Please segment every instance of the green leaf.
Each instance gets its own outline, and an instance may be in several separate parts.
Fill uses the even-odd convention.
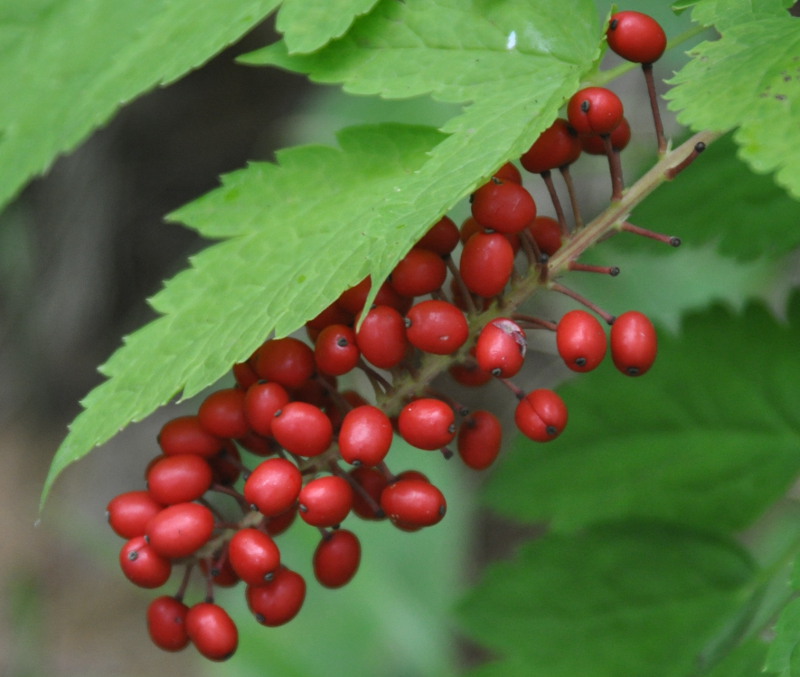
[[[744,643],[732,650],[706,677],[778,677],[772,672],[767,673],[764,668],[767,653],[768,645],[759,640],[754,639]]]
[[[344,34],[350,26],[355,18],[369,12],[378,0],[284,0],[278,15],[276,27],[283,34],[289,53],[307,53],[319,49],[332,40]]]
[[[769,647],[766,664],[766,669],[776,672],[782,677],[797,677],[800,673],[800,599],[795,599],[786,606],[781,613],[775,628],[775,637]]]
[[[232,4],[226,0],[212,0],[200,3],[189,0],[149,0],[145,2],[123,2],[103,0],[5,0],[0,3],[0,90],[6,93],[0,104],[0,206],[6,204],[33,175],[43,172],[59,154],[72,150],[95,128],[106,122],[120,106],[153,87],[174,81],[233,42],[259,22],[278,4],[278,0],[246,0]]]
[[[723,131],[737,127],[734,137],[740,149],[739,155],[758,173],[775,173],[775,181],[795,197],[800,197],[800,158],[794,150],[800,142],[800,21],[783,11],[783,16],[774,16],[772,12],[747,14],[742,13],[732,15],[740,22],[729,25],[723,22],[719,27],[723,35],[718,41],[701,43],[691,53],[694,58],[670,82],[675,86],[666,94],[672,109],[678,111],[678,120],[695,130],[708,129]],[[729,1],[724,6],[747,7],[750,3],[745,0]]]
[[[482,584],[468,595],[459,612],[467,633],[501,656],[501,662],[479,672],[483,675],[570,677],[581,674],[596,677],[683,677],[696,672],[704,650],[751,591],[754,568],[748,556],[735,543],[703,533],[648,522],[600,525],[570,536],[551,535],[522,547],[516,559],[490,568]]]
[[[761,17],[782,17],[786,15],[786,10],[793,4],[793,0],[689,0],[679,3],[682,9],[694,5],[691,17],[694,21],[706,26],[714,25],[721,29],[746,21]]]
[[[487,503],[504,514],[520,520],[550,520],[555,530],[572,530],[598,521],[634,517],[663,520],[720,530],[738,530],[752,522],[793,483],[800,469],[797,439],[800,428],[800,369],[795,358],[800,335],[800,299],[794,298],[790,325],[779,325],[762,307],[751,307],[739,318],[718,307],[687,320],[680,338],[660,334],[659,356],[652,370],[640,379],[625,378],[606,362],[593,373],[580,376],[560,391],[572,412],[568,428],[558,440],[543,446],[520,440],[487,486]]]
[[[272,331],[284,336],[324,308],[340,290],[357,283],[369,273],[371,256],[386,247],[397,249],[405,241],[404,216],[397,205],[384,200],[402,181],[419,169],[430,149],[444,137],[432,128],[388,124],[345,130],[340,136],[341,149],[318,146],[300,147],[278,153],[278,164],[259,163],[224,177],[223,186],[173,214],[209,238],[227,238],[191,258],[192,267],[176,275],[150,303],[163,316],[126,338],[124,344],[100,369],[108,378],[82,401],[85,410],[76,418],[54,458],[45,484],[42,501],[61,470],[110,438],[130,422],[140,420],[183,390],[183,398],[192,396],[227,373],[233,364],[249,356]]]

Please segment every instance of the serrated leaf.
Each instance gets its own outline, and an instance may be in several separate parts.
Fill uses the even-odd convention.
[[[766,669],[776,672],[782,677],[797,677],[800,673],[800,599],[795,599],[786,606],[781,613],[775,628],[775,637],[769,647],[766,664]]]
[[[774,173],[776,182],[796,197],[800,197],[800,158],[794,151],[800,141],[800,22],[785,12],[782,17],[756,14],[751,18],[745,14],[739,23],[719,26],[723,36],[718,41],[701,43],[691,53],[694,58],[670,81],[675,86],[665,95],[670,101],[670,108],[678,111],[678,121],[696,130],[707,129],[722,131],[738,127],[734,137],[740,148],[740,155],[757,173]],[[739,0],[739,7],[746,0]]]
[[[691,6],[695,6],[692,12],[692,17],[694,21],[706,26],[716,25],[720,29],[759,17],[778,16],[785,16],[787,9],[793,4],[793,0],[688,0],[679,4],[682,9]]]
[[[172,278],[150,303],[163,316],[126,338],[123,346],[100,368],[108,380],[93,390],[82,402],[85,409],[75,420],[54,458],[43,490],[43,501],[59,472],[132,421],[140,420],[182,391],[184,397],[192,396],[230,370],[232,365],[248,356],[273,331],[283,336],[330,303],[332,291],[350,287],[368,275],[371,253],[384,247],[397,248],[404,235],[397,203],[379,204],[403,179],[417,171],[429,152],[444,136],[430,128],[389,124],[349,129],[340,134],[341,149],[318,146],[300,147],[278,153],[278,164],[258,163],[223,178],[223,186],[173,214],[209,238],[227,238],[191,258],[192,267]]]
[[[283,0],[277,19],[276,27],[284,36],[288,51],[292,53],[308,53],[319,49],[332,40],[339,37],[347,31],[354,19],[370,11],[378,0]]]
[[[658,359],[650,372],[640,379],[627,379],[607,363],[591,374],[582,375],[561,390],[571,412],[569,426],[557,441],[539,446],[520,441],[489,482],[487,502],[502,513],[521,520],[550,520],[554,530],[570,530],[602,520],[635,517],[666,520],[710,529],[737,530],[749,524],[789,488],[800,470],[797,442],[800,425],[800,373],[795,352],[800,338],[800,308],[795,298],[789,325],[779,325],[762,307],[750,307],[740,318],[719,307],[688,320],[679,339],[661,333]]]
[[[571,536],[551,535],[522,547],[514,561],[491,566],[482,584],[468,595],[459,612],[463,623],[470,635],[504,658],[495,667],[480,671],[481,675],[568,677],[587,674],[596,677],[683,677],[697,672],[704,649],[750,592],[754,568],[748,556],[735,543],[710,535],[651,522],[601,525]]]
[[[30,177],[45,170],[59,153],[70,151],[94,129],[107,121],[119,106],[151,88],[174,81],[233,42],[259,22],[278,4],[278,0],[246,0],[232,4],[226,0],[215,0],[199,3],[188,0],[151,0],[144,2],[45,0],[4,0],[0,5],[0,90],[6,93],[0,104],[0,207],[9,201]]]

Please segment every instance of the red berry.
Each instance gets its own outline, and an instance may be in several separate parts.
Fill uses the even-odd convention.
[[[247,362],[233,364],[232,372],[238,386],[244,390],[245,390],[258,380],[258,376],[252,366]]]
[[[360,351],[357,345],[355,332],[350,327],[340,324],[331,324],[324,328],[317,337],[315,344],[314,353],[316,364],[320,372],[324,374],[336,376],[344,374],[350,371],[357,365],[360,358]]]
[[[213,479],[213,472],[206,458],[191,454],[177,454],[157,458],[148,469],[147,476],[148,491],[154,500],[160,504],[167,505],[192,501],[201,497],[211,486]]]
[[[110,501],[107,507],[107,518],[112,529],[121,537],[128,539],[144,535],[147,523],[162,509],[163,505],[154,500],[148,491],[130,491],[117,496]]]
[[[272,581],[258,586],[248,586],[246,590],[246,597],[249,607],[254,614],[257,621],[263,625],[273,627],[282,625],[293,619],[300,610],[304,601],[306,592],[306,584],[304,578],[299,574],[285,567],[281,567],[276,573]]]
[[[654,363],[657,353],[657,336],[655,328],[650,320],[642,313],[635,311],[628,311],[618,316],[612,325],[610,335],[610,342],[612,359],[618,370],[629,376],[640,376],[646,373]]]
[[[558,221],[549,216],[540,216],[535,219],[529,227],[529,230],[541,252],[551,256],[562,246],[562,228]]]
[[[357,344],[366,360],[375,366],[384,369],[390,369],[398,365],[406,355],[408,344],[403,316],[393,307],[378,305],[369,311],[361,324],[357,334]]]
[[[600,135],[611,134],[620,123],[623,118],[623,105],[618,96],[606,88],[598,87],[590,87],[581,90],[573,95],[568,103],[567,112],[570,124],[581,134],[596,134]]]
[[[393,429],[391,421],[381,409],[371,405],[364,405],[350,410],[343,419],[338,438],[340,453],[342,457],[347,463],[374,466],[383,461],[391,446],[393,438]]]
[[[436,354],[452,354],[465,343],[469,335],[469,328],[464,313],[457,307],[449,302],[437,300],[428,300],[416,304],[408,312],[406,318],[406,334],[410,343],[424,352]]]
[[[357,485],[355,490],[352,510],[356,515],[365,520],[380,520],[386,518],[380,508],[380,497],[383,490],[388,484],[388,480],[384,474],[375,468],[364,466],[353,468],[348,474]]]
[[[520,159],[522,166],[531,173],[541,173],[569,165],[576,161],[580,155],[582,150],[580,140],[576,132],[564,118],[558,118],[553,124],[542,133],[527,152]]]
[[[290,509],[294,504],[299,494],[303,479],[299,469],[291,462],[282,458],[274,458],[261,462],[249,476],[245,483],[243,492],[246,500],[265,516],[270,517],[279,515]]]
[[[301,490],[298,498],[300,517],[310,525],[320,527],[332,527],[337,525],[347,517],[353,505],[353,491],[348,481],[339,476],[331,475],[316,478],[307,483]]]
[[[149,522],[146,532],[146,537],[152,549],[164,558],[177,559],[191,555],[208,542],[212,535],[215,524],[214,516],[210,509],[200,504],[187,502],[169,506],[165,508]]]
[[[224,446],[224,441],[206,431],[201,425],[198,417],[194,415],[176,417],[163,425],[158,437],[158,442],[164,454],[168,455],[175,454],[195,454],[208,457],[216,455]]]
[[[339,529],[325,535],[317,547],[313,557],[313,566],[316,579],[322,585],[329,588],[339,588],[348,583],[354,576],[360,564],[361,552],[360,542],[356,535],[350,531],[343,529]]]
[[[276,571],[280,565],[280,550],[271,537],[267,534],[254,528],[242,528],[235,533],[229,542],[228,551],[229,562],[239,578],[249,585],[259,585],[273,578]]]
[[[305,323],[308,328],[320,331],[331,324],[340,324],[349,325],[352,323],[354,315],[349,312],[334,302],[321,311],[317,316]]]
[[[524,229],[536,216],[536,204],[530,193],[521,184],[493,179],[476,190],[472,197],[471,211],[476,221],[484,227],[503,233],[516,233]]]
[[[275,413],[289,402],[289,395],[283,386],[277,383],[272,383],[261,381],[251,386],[246,392],[243,407],[244,414],[251,428],[260,435],[271,436],[271,428]]]
[[[447,267],[440,255],[434,251],[417,246],[409,251],[403,259],[393,269],[390,280],[392,288],[401,296],[410,297],[422,296],[433,292],[441,288],[447,277]]]
[[[617,151],[623,150],[629,143],[631,136],[631,129],[627,120],[624,116],[620,123],[610,135],[612,150]],[[602,138],[598,135],[588,135],[581,137],[581,143],[584,151],[590,154],[597,155],[606,155],[605,145]]]
[[[180,651],[188,645],[189,639],[185,623],[188,607],[183,603],[174,597],[168,596],[160,596],[150,602],[147,612],[147,624],[150,637],[154,644],[163,650],[173,652]]]
[[[437,487],[422,479],[401,479],[385,488],[381,496],[381,506],[392,522],[401,526],[416,527],[430,526],[437,523],[444,517],[446,510],[446,502],[444,497]]]
[[[512,246],[502,234],[477,232],[473,234],[465,244],[461,254],[460,265],[460,274],[466,286],[470,291],[483,297],[488,298],[501,294],[509,280],[513,271],[515,254]]]
[[[218,553],[212,558],[204,558],[200,560],[199,565],[204,574],[209,577],[215,586],[224,587],[232,587],[239,583],[241,579],[231,566],[230,561],[226,554],[223,556]]]
[[[226,611],[218,605],[208,602],[204,602],[193,605],[188,611],[186,617],[186,627],[188,636],[201,654],[208,659],[215,661],[224,661],[233,655],[238,645],[238,632],[235,624]]]
[[[658,22],[648,15],[634,11],[622,11],[611,16],[606,35],[609,46],[615,53],[632,62],[648,64],[657,61],[661,56],[666,48],[667,42],[666,34]]]
[[[506,162],[493,174],[493,178],[499,179],[499,180],[513,183],[522,184],[522,177],[518,168],[510,162]]]
[[[509,318],[497,318],[486,325],[481,332],[476,345],[475,354],[479,367],[484,371],[501,378],[509,378],[519,372],[523,365],[527,347],[525,331]]]
[[[567,424],[568,416],[567,407],[563,401],[554,391],[546,389],[538,389],[529,393],[519,402],[515,412],[515,422],[520,431],[534,441],[545,442],[555,439],[563,430]]]
[[[436,450],[446,446],[454,439],[456,431],[455,415],[451,407],[443,401],[432,398],[420,398],[407,405],[402,409],[398,418],[398,430],[403,439],[411,445],[420,449],[431,450]]]
[[[332,441],[333,429],[329,418],[320,408],[305,402],[289,402],[280,410],[276,412],[272,425],[272,434],[279,444],[291,453],[302,456],[311,457],[319,455],[326,451]]]
[[[260,378],[269,381],[274,381],[287,388],[298,388],[305,384],[315,372],[314,354],[310,347],[292,336],[279,339],[273,339],[264,343],[257,352],[256,370]]]
[[[558,352],[568,368],[577,372],[588,372],[597,367],[605,356],[607,349],[607,341],[605,332],[602,326],[595,316],[583,310],[573,310],[565,314],[558,323],[556,333],[556,343]]]
[[[336,303],[353,316],[358,315],[363,309],[371,287],[371,279],[369,276],[358,284],[342,293]],[[380,287],[373,303],[375,305],[386,305],[394,308],[402,313],[408,308],[408,301],[396,293],[388,282],[384,282]]]
[[[248,433],[250,428],[243,412],[244,392],[238,388],[230,388],[216,391],[207,396],[198,409],[198,418],[203,428],[213,435],[224,438],[236,438],[241,437]]]
[[[269,517],[265,520],[265,528],[268,534],[272,536],[276,536],[286,531],[294,522],[297,515],[297,508],[294,504],[291,508],[280,514]]]
[[[498,418],[491,412],[480,410],[472,413],[464,421],[460,427],[458,434],[457,445],[458,452],[463,462],[469,467],[476,470],[482,470],[490,466],[496,459],[500,451],[502,439],[502,427]]]
[[[454,364],[449,369],[450,376],[460,384],[467,387],[479,387],[486,384],[493,379],[493,375],[489,372],[484,371],[476,364]]]
[[[158,588],[167,582],[171,573],[171,563],[169,559],[155,551],[147,542],[144,536],[138,536],[131,539],[122,547],[119,557],[119,563],[124,574],[131,582],[140,587],[147,588]]]

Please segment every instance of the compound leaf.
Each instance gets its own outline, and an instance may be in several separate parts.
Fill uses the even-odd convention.
[[[276,27],[283,35],[289,53],[302,53],[313,52],[346,32],[355,18],[370,11],[378,0],[283,0],[277,19]]]

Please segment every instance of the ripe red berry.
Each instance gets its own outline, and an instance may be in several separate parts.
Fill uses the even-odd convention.
[[[314,373],[315,369],[314,354],[310,347],[298,339],[291,337],[268,340],[257,350],[256,371],[261,379],[276,382],[288,389],[299,388],[309,380]]]
[[[223,440],[207,432],[200,423],[199,418],[195,415],[176,417],[164,424],[158,436],[158,442],[164,454],[168,455],[175,454],[195,454],[208,457],[216,455],[224,446]]]
[[[549,216],[538,216],[529,227],[529,230],[541,252],[551,256],[562,246],[562,228],[558,221]]]
[[[398,430],[403,439],[411,445],[420,449],[431,450],[436,450],[446,446],[454,439],[456,431],[455,416],[452,408],[443,401],[432,398],[421,398],[410,403],[402,409],[398,418]]]
[[[501,294],[509,280],[513,271],[515,254],[512,246],[505,236],[499,233],[490,233],[478,232],[473,234],[465,244],[461,253],[460,266],[460,274],[467,288],[472,292],[484,298],[489,298]]]
[[[618,316],[611,327],[610,338],[611,353],[613,361],[618,370],[629,376],[640,376],[647,372],[654,362],[657,354],[657,336],[655,328],[650,320],[642,313],[635,311],[628,311]]]
[[[393,289],[402,296],[413,298],[413,297],[427,295],[441,288],[447,278],[447,267],[440,255],[434,251],[417,246],[410,250],[402,260],[396,265],[391,274],[390,281]]]
[[[622,11],[611,16],[606,36],[609,46],[613,51],[625,59],[633,62],[646,64],[656,62],[661,56],[666,48],[667,40],[665,32],[659,23],[648,15],[634,11]]]
[[[249,608],[254,614],[257,621],[263,625],[273,627],[282,625],[293,619],[300,610],[304,601],[306,592],[306,584],[304,578],[296,572],[285,567],[281,567],[276,573],[273,580],[258,586],[248,586],[246,590],[246,597]]]
[[[300,517],[310,525],[320,527],[332,527],[337,525],[347,517],[353,505],[353,491],[348,481],[339,476],[332,475],[314,478],[301,489],[298,499]]]
[[[594,315],[580,309],[567,312],[558,323],[556,333],[556,344],[558,352],[568,368],[577,372],[588,372],[597,367],[603,359],[607,351],[607,341],[605,332],[601,324]]]
[[[524,229],[536,216],[537,207],[534,200],[530,193],[521,185],[517,183],[493,179],[476,190],[472,197],[471,211],[473,216],[481,226],[503,233],[516,233]]]
[[[380,507],[380,497],[383,490],[388,484],[388,480],[384,474],[375,468],[365,466],[361,466],[352,469],[349,473],[350,478],[356,483],[352,511],[361,518],[367,520],[377,520],[386,519]]]
[[[440,220],[435,223],[422,238],[418,241],[416,246],[425,248],[435,252],[441,256],[448,256],[455,248],[459,242],[459,230],[455,223],[448,216],[443,216]]]
[[[204,602],[193,605],[188,611],[186,617],[186,627],[188,635],[194,645],[203,656],[214,661],[224,661],[233,655],[238,645],[238,632],[235,624],[228,614],[222,607],[210,602]]]
[[[515,412],[515,422],[519,430],[532,440],[542,442],[550,441],[558,437],[565,427],[568,419],[568,412],[565,403],[554,391],[547,389],[538,389],[529,393],[519,402]]]
[[[340,324],[349,325],[352,323],[354,315],[349,312],[334,302],[321,311],[318,315],[306,322],[306,327],[319,331],[332,324]]]
[[[289,402],[280,410],[276,412],[272,425],[272,434],[279,444],[291,453],[302,456],[311,457],[319,455],[326,451],[332,441],[333,429],[329,418],[320,408],[305,402]]]
[[[344,374],[350,371],[357,365],[360,358],[360,351],[357,345],[355,332],[350,327],[340,324],[331,324],[324,328],[319,334],[315,342],[314,354],[317,367],[321,373],[336,376]]]
[[[347,463],[374,466],[379,464],[386,456],[391,446],[393,438],[393,428],[389,417],[380,409],[371,405],[363,405],[350,410],[343,418],[338,438],[340,453],[342,457]]]
[[[158,588],[167,582],[171,573],[171,563],[169,559],[156,552],[147,542],[144,536],[137,536],[125,543],[120,552],[119,559],[120,566],[124,574],[131,582],[140,587],[147,588]]]
[[[452,354],[465,343],[469,335],[469,327],[464,314],[459,308],[449,302],[437,300],[428,300],[415,304],[408,312],[406,318],[406,334],[410,343],[424,352],[436,354]]]
[[[393,307],[378,305],[369,311],[361,324],[357,334],[357,344],[365,359],[375,366],[384,369],[390,369],[398,365],[404,358],[408,349],[408,343],[403,316]]]
[[[255,528],[242,528],[237,531],[230,540],[228,548],[228,560],[239,578],[249,585],[259,585],[273,578],[276,571],[280,565],[280,550],[271,537],[267,534]]]
[[[610,135],[612,150],[617,151],[622,151],[628,144],[631,138],[631,129],[627,120],[624,116],[619,124]],[[588,135],[581,137],[581,143],[584,151],[590,154],[597,155],[606,155],[605,145],[602,138],[598,135]]]
[[[358,284],[342,293],[337,301],[337,305],[344,309],[353,316],[358,315],[363,309],[371,287],[371,280],[369,276]],[[408,308],[408,300],[398,295],[387,281],[380,286],[373,304],[377,305],[386,305],[394,308],[402,314]]]
[[[502,181],[522,184],[522,177],[518,168],[510,162],[505,162],[493,175],[493,177]]]
[[[192,454],[180,454],[169,456],[162,456],[156,459],[150,466],[147,473],[147,481],[148,491],[155,501],[164,505],[188,502],[200,498],[211,486],[213,479],[213,472],[209,463],[205,458]]]
[[[425,480],[419,479],[401,479],[385,488],[381,496],[381,506],[392,522],[400,526],[411,527],[421,527],[430,526],[439,522],[444,516],[446,512],[446,501],[440,490]]]
[[[296,500],[302,485],[302,476],[297,466],[284,458],[273,458],[261,462],[253,471],[245,482],[243,492],[246,500],[260,512],[268,517],[278,515],[290,509]]]
[[[243,407],[244,414],[251,428],[257,433],[264,436],[270,436],[272,423],[276,412],[289,402],[289,395],[283,386],[277,383],[261,381],[251,386],[246,392]]]
[[[241,437],[248,433],[250,428],[244,414],[243,407],[245,394],[240,388],[229,388],[215,391],[207,396],[198,409],[198,418],[203,428],[211,434],[223,438],[236,438]]]
[[[462,423],[458,432],[457,445],[458,453],[465,465],[476,470],[482,470],[490,466],[496,459],[500,451],[502,439],[502,426],[497,416],[488,411],[478,410],[469,415]]]
[[[171,596],[160,596],[150,602],[147,612],[147,621],[148,631],[152,641],[161,649],[172,652],[180,651],[188,645],[189,639],[185,622],[187,613],[189,608],[182,602]]]
[[[582,150],[581,143],[577,133],[564,118],[558,118],[553,124],[542,133],[527,152],[520,159],[522,166],[531,173],[541,173],[569,165],[576,161],[580,155]]]
[[[470,387],[479,387],[486,384],[493,379],[493,375],[489,372],[484,371],[476,364],[454,364],[449,368],[449,372],[453,379],[463,386]]]
[[[523,365],[527,347],[527,339],[524,331],[518,324],[507,318],[496,318],[487,324],[482,330],[478,338],[475,350],[475,354],[479,367],[495,376],[503,378],[510,378],[519,372]]]
[[[154,500],[148,491],[130,491],[118,495],[109,502],[107,508],[107,518],[112,529],[121,537],[128,539],[144,535],[146,526],[150,519],[156,515],[164,506]]]
[[[345,529],[341,529],[328,533],[324,536],[315,551],[313,558],[313,566],[316,579],[322,585],[329,588],[338,588],[344,586],[353,578],[360,564],[361,552],[360,541],[354,533]]]
[[[611,134],[620,123],[623,117],[623,106],[618,96],[608,89],[600,87],[589,87],[579,91],[572,96],[568,103],[567,112],[570,124],[581,134],[596,134],[600,135]]]
[[[200,568],[206,576],[210,578],[213,584],[220,587],[232,587],[238,584],[241,579],[231,566],[230,561],[226,554],[215,553],[214,558],[206,558],[200,559],[199,564]]]
[[[163,557],[173,559],[178,559],[191,555],[208,542],[212,535],[215,524],[214,516],[210,509],[197,503],[179,503],[165,508],[149,522],[146,532],[146,537],[153,550]]]

